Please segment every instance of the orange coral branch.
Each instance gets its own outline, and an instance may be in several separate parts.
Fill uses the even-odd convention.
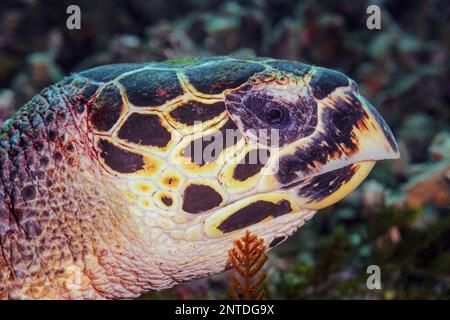
[[[241,239],[234,241],[234,247],[229,250],[229,259],[234,271],[228,286],[228,292],[233,300],[241,299],[248,300],[255,300],[264,299],[265,293],[261,287],[267,278],[267,273],[260,273],[261,270],[268,258],[266,253],[267,249],[264,244],[264,240],[252,234],[247,230],[246,234]]]

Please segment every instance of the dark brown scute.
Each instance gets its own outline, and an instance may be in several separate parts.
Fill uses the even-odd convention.
[[[310,202],[315,201],[320,201],[337,191],[340,187],[349,181],[353,177],[356,172],[356,165],[349,165],[342,168],[328,172],[312,178],[308,180],[306,184],[299,188],[298,192],[299,196],[309,199]]]
[[[109,85],[103,89],[95,100],[92,104],[89,109],[89,119],[92,126],[96,129],[100,131],[107,131],[112,128],[114,124],[118,121],[122,112],[123,107],[123,103],[121,95],[119,89],[113,85]]]
[[[262,65],[241,61],[219,60],[187,70],[186,74],[191,84],[200,92],[210,94],[218,94],[229,88],[235,88],[246,82],[252,75],[265,69]]]
[[[126,120],[118,132],[118,138],[140,145],[160,147],[161,148],[167,146],[167,145],[171,139],[171,133],[162,125],[160,116],[152,114],[146,114],[132,113]]]
[[[313,66],[293,61],[283,60],[277,60],[275,61],[271,61],[267,63],[267,64],[276,69],[283,71],[289,72],[301,77],[306,76],[304,75],[308,74],[312,67]]]
[[[218,102],[211,104],[205,104],[200,102],[194,101],[189,101],[184,104],[179,106],[169,114],[178,122],[189,126],[194,125],[195,121],[202,122],[212,119],[216,117],[225,111],[225,107],[224,102]]]
[[[183,210],[186,212],[195,214],[204,212],[216,207],[221,203],[223,199],[219,193],[209,186],[204,185],[200,184],[192,184],[187,187],[184,192],[183,203]]]
[[[80,114],[84,112],[88,107],[88,112],[91,105],[88,104],[93,98],[99,89],[100,88],[100,84],[93,82],[98,78],[93,75],[97,73],[96,69],[101,69],[98,73],[99,79],[106,75],[103,70],[107,69],[112,66],[102,66],[98,68],[89,69],[78,74],[74,74],[66,78],[60,83],[64,85],[71,86],[75,88],[75,92],[78,92],[74,100],[73,107],[76,112]],[[109,73],[106,77],[110,77]],[[85,77],[89,75],[89,79]]]
[[[214,161],[220,156],[220,152],[215,152],[211,157],[211,159],[204,159],[204,150],[211,144],[217,144],[216,137],[213,133],[212,135],[201,138],[191,141],[190,145],[184,149],[184,157],[190,157],[192,163],[196,163],[201,166]],[[222,146],[220,149],[221,152],[239,142],[242,137],[235,124],[229,119],[219,130],[220,131],[216,134],[222,136]],[[197,153],[202,155],[201,159],[196,159],[195,156]],[[200,147],[201,150],[196,150],[194,149]],[[236,134],[233,137],[233,131]]]
[[[248,152],[241,163],[237,164],[233,172],[233,178],[239,181],[244,181],[253,176],[257,174],[265,165],[267,161],[270,156],[270,151],[265,149],[256,149]]]
[[[123,78],[119,81],[125,88],[129,101],[136,106],[154,107],[162,105],[169,100],[183,94],[182,88],[175,71],[147,70],[134,73]]]
[[[161,201],[167,206],[169,207],[172,206],[173,202],[173,199],[170,197],[164,195],[164,196],[161,197]]]
[[[54,129],[49,129],[47,135],[48,140],[53,142],[54,140],[55,142],[58,136],[58,132]]]
[[[124,73],[139,69],[144,67],[144,64],[115,64],[111,65],[108,65],[96,67],[82,72],[79,75],[90,79],[95,81],[102,82],[107,82],[112,80]]]
[[[25,200],[33,200],[36,196],[36,187],[33,185],[26,185],[22,190],[22,195]]]
[[[81,92],[81,95],[85,101],[87,101],[95,94],[99,87],[99,86],[88,81],[84,81],[86,82]]]
[[[46,155],[42,155],[39,162],[42,167],[46,167],[50,162],[50,160],[48,156]]]
[[[109,167],[114,170],[121,173],[133,173],[144,168],[144,160],[142,155],[136,154],[122,149],[105,140],[100,140],[98,144],[100,151],[100,156]]]
[[[57,162],[61,161],[63,158],[63,157],[62,153],[58,151],[54,151],[52,154],[53,160],[55,160]]]
[[[240,209],[231,215],[222,222],[218,227],[219,230],[225,233],[231,232],[237,230],[250,226],[259,222],[265,219],[270,216],[274,217],[274,218],[288,213],[292,211],[289,201],[285,200],[281,200],[276,203],[271,203],[273,202],[263,200],[259,200],[245,207]]]
[[[282,243],[283,242],[287,239],[287,236],[278,236],[280,237],[276,237],[270,242],[269,247],[270,248],[272,248],[277,245]]]
[[[313,94],[315,98],[319,99],[323,99],[327,96],[337,88],[349,85],[349,78],[343,74],[336,71],[323,68],[317,68],[312,78],[309,83]]]
[[[288,184],[297,178],[296,172],[300,172],[307,174],[318,165],[323,165],[328,162],[330,157],[336,159],[340,159],[343,155],[350,156],[358,150],[358,146],[354,140],[352,132],[356,128],[364,126],[364,121],[368,119],[368,115],[361,105],[360,101],[353,93],[349,93],[347,98],[349,102],[340,97],[337,98],[332,108],[326,108],[323,113],[322,117],[324,132],[316,134],[307,147],[299,147],[293,155],[286,156],[281,158],[279,164],[279,169],[276,175],[278,180],[283,184]]]

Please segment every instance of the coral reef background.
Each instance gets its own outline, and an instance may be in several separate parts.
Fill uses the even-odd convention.
[[[376,106],[393,130],[399,142],[402,156],[401,160],[380,162],[363,185],[337,205],[318,214],[284,244],[270,252],[266,269],[268,276],[266,291],[269,298],[283,299],[366,298],[370,299],[421,298],[450,298],[450,4],[446,0],[380,1],[249,0],[243,1],[201,0],[170,1],[164,0],[71,1],[41,0],[3,0],[0,5],[0,123],[44,87],[61,79],[64,75],[101,64],[176,59],[191,56],[220,55],[256,55],[295,60],[340,70],[357,81],[363,94]],[[141,298],[225,298],[229,274],[225,273],[206,280],[200,280],[162,292],[147,294]],[[366,286],[366,267],[374,264],[381,266],[382,290],[368,290]],[[382,30],[366,29],[366,7],[371,4],[381,6]],[[67,30],[66,25],[66,9],[71,3],[81,7],[81,30]]]

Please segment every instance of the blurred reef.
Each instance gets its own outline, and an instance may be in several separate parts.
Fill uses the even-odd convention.
[[[269,298],[305,299],[350,298],[384,299],[450,298],[450,8],[448,1],[390,1],[338,1],[252,0],[240,1],[194,0],[176,1],[158,0],[76,1],[36,0],[8,1],[0,2],[0,123],[44,87],[61,79],[64,75],[98,65],[113,63],[156,61],[194,56],[218,55],[265,56],[294,60],[340,70],[357,81],[363,94],[377,107],[392,129],[399,142],[402,158],[396,161],[379,162],[364,184],[338,204],[319,213],[292,237],[269,254],[267,292]],[[170,290],[144,295],[145,299],[227,298],[226,287],[230,274],[224,274],[182,285]],[[382,274],[382,290],[368,290],[366,286],[366,267],[373,264],[380,265]],[[82,30],[67,30],[66,25],[66,7],[75,3],[81,7]],[[371,3],[381,6],[382,30],[366,29],[366,9]]]

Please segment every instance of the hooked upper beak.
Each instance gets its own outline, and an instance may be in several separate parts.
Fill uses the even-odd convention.
[[[300,207],[317,210],[332,205],[346,196],[352,191],[367,177],[377,160],[400,158],[398,146],[389,127],[375,108],[363,97],[359,94],[354,83],[350,80],[350,86],[338,88],[322,100],[317,100],[319,119],[318,127],[314,134],[291,145],[284,150],[280,150],[278,166],[275,176],[277,180],[287,192],[294,193]]]

